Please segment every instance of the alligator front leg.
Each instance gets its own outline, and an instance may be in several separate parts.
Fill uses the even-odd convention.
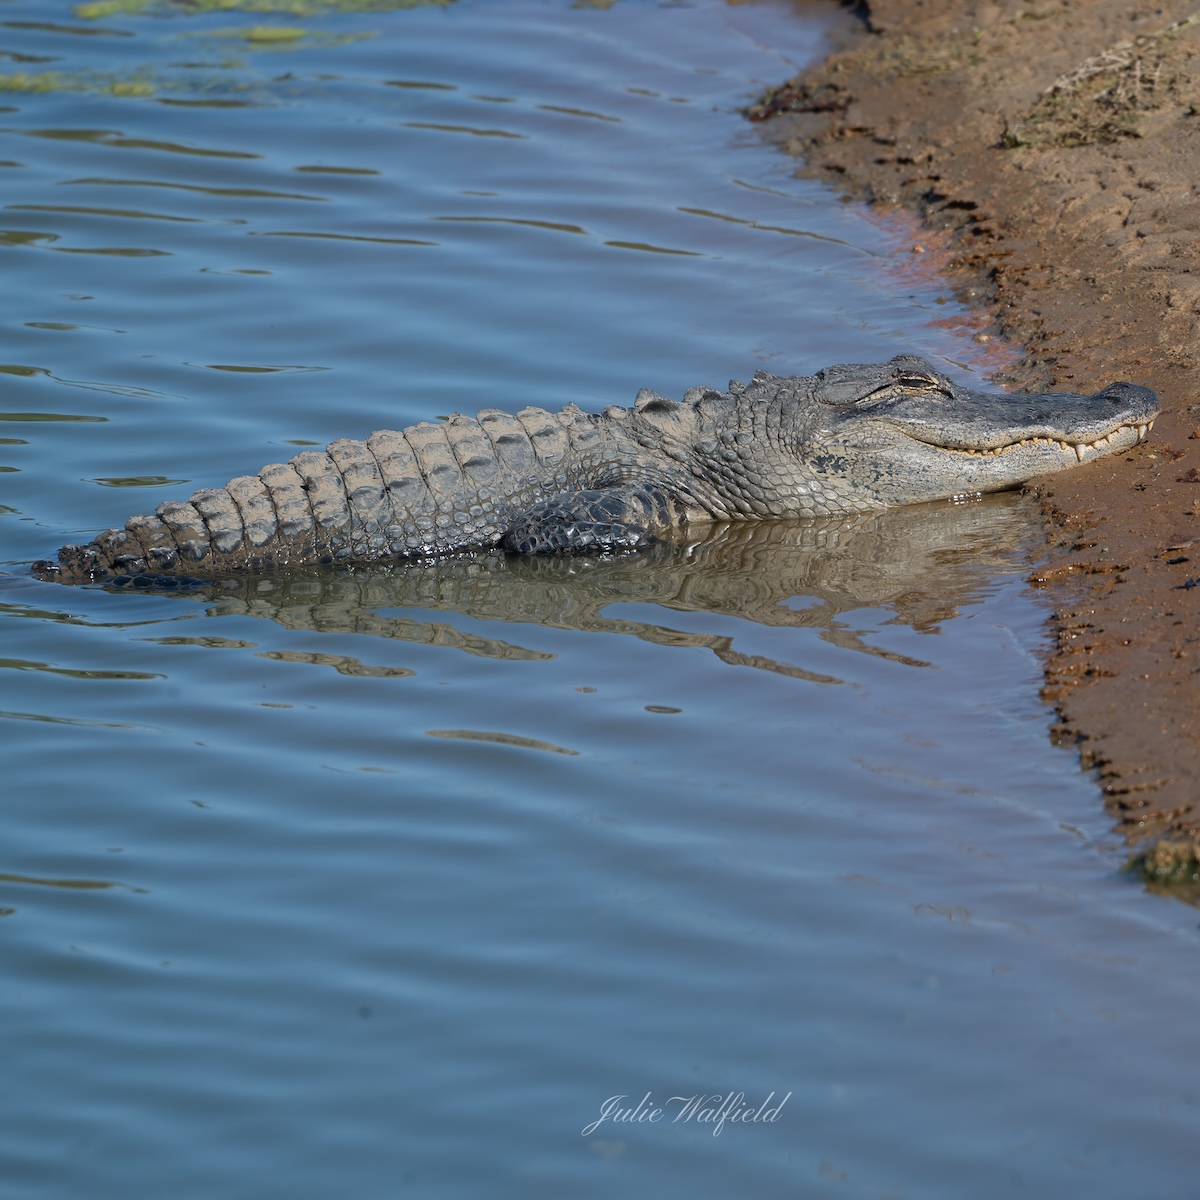
[[[595,553],[636,548],[654,544],[658,539],[656,535],[682,525],[687,519],[688,505],[652,483],[567,492],[542,501],[515,515],[502,537],[500,544],[503,549],[520,554]]]

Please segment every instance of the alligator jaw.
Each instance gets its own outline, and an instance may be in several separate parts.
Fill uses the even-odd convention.
[[[1115,383],[1091,395],[1063,393],[997,394],[957,388],[948,382],[937,396],[909,395],[856,412],[848,412],[835,423],[832,440],[851,450],[842,469],[848,475],[854,474],[854,463],[870,455],[876,465],[869,488],[880,506],[966,494],[1002,491],[1101,457],[1129,451],[1145,437],[1159,412],[1159,402],[1150,390],[1129,383]]]
[[[930,442],[922,438],[913,439],[943,450],[972,457],[987,458],[999,457],[1023,447],[1044,447],[1066,452],[1073,452],[1078,463],[1084,462],[1087,451],[1102,454],[1121,449],[1127,449],[1143,441],[1154,424],[1152,419],[1143,423],[1116,426],[1110,432],[1090,441],[1077,443],[1062,439],[1043,436],[1029,437],[991,447],[972,447]],[[1129,442],[1121,434],[1136,434]]]

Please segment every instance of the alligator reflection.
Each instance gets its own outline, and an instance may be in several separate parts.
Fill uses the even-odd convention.
[[[507,659],[547,659],[555,656],[403,611],[452,611],[479,619],[630,635],[655,644],[707,648],[727,663],[773,671],[816,682],[839,683],[835,678],[734,649],[732,635],[684,631],[620,614],[623,604],[650,604],[679,612],[722,614],[768,626],[816,629],[835,646],[920,666],[927,664],[868,645],[843,616],[861,608],[892,609],[894,621],[930,634],[986,593],[996,576],[1023,570],[1038,530],[1036,509],[1019,495],[1001,495],[970,503],[916,506],[856,517],[710,527],[688,545],[657,547],[621,558],[514,558],[490,554],[337,573],[259,576],[226,583],[208,610],[210,616],[245,615],[270,619],[289,629],[362,634],[456,648],[472,654]]]

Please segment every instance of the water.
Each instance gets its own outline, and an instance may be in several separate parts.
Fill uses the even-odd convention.
[[[90,22],[46,0],[0,8],[4,309],[2,671],[4,754],[1,1178],[5,1197],[643,1196],[1176,1196],[1194,1179],[1196,915],[1122,876],[1094,785],[1047,738],[1037,655],[1044,617],[1022,580],[1038,541],[1035,514],[1016,496],[818,525],[698,532],[691,543],[613,562],[465,560],[441,567],[258,579],[190,598],[40,585],[24,569],[61,543],[315,443],[484,406],[626,403],[640,385],[663,390],[917,351],[969,378],[976,347],[946,329],[956,309],[894,268],[896,243],[760,143],[734,109],[820,49],[830,11],[770,4],[579,7],[522,0],[313,17],[159,8]],[[671,1097],[738,1095],[755,1109],[778,1119],[720,1127]],[[658,1121],[594,1123],[610,1096],[636,1106]]]

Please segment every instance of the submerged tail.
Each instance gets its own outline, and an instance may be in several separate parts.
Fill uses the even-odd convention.
[[[487,409],[474,419],[455,414],[442,424],[422,423],[402,431],[377,431],[365,441],[340,439],[321,451],[302,452],[287,463],[266,465],[257,475],[237,477],[222,488],[200,489],[189,500],[160,503],[154,515],[131,516],[123,529],[109,529],[87,544],[63,546],[57,559],[34,563],[34,573],[44,579],[70,583],[149,574],[203,576],[289,565],[377,561],[497,545],[510,513],[566,485],[565,464],[570,448],[582,449],[599,437],[593,419],[571,405],[559,414],[529,407],[514,415]]]

